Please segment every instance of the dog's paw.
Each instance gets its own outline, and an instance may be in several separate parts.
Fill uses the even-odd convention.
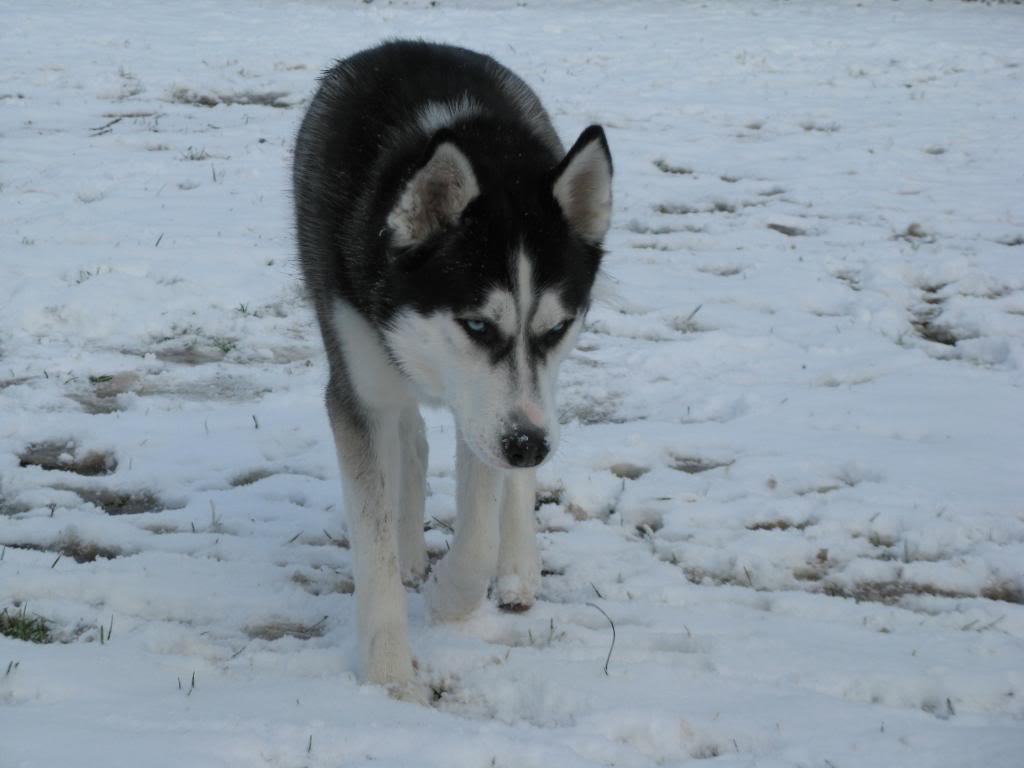
[[[508,574],[498,578],[496,593],[499,607],[502,611],[521,613],[532,607],[535,601],[535,588],[519,576],[515,574]]]
[[[423,584],[428,570],[428,559],[425,544],[421,541],[416,544],[408,544],[400,549],[399,557],[402,581],[405,586],[416,588]]]
[[[500,602],[498,606],[501,611],[509,613],[523,613],[529,610],[532,606],[532,604],[512,603]]]
[[[366,682],[383,686],[389,690],[394,686],[398,691],[415,680],[415,672],[410,648],[403,629],[389,626],[378,629],[372,636],[368,645],[364,646],[363,669]]]
[[[425,557],[422,565],[407,567],[403,566],[401,572],[402,583],[407,587],[414,588],[418,588],[423,585],[427,571],[426,562]]]
[[[426,581],[421,589],[431,622],[458,621],[467,617],[479,607],[485,595],[484,585],[470,589],[459,589],[457,584],[447,576],[446,570],[442,567],[436,569]]]
[[[404,702],[426,706],[430,704],[433,699],[433,691],[428,685],[416,679],[401,682],[391,683],[384,686],[389,696],[393,699]]]

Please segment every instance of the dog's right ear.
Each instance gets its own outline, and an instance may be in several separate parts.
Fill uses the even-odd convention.
[[[444,227],[456,223],[465,209],[479,194],[479,186],[470,161],[457,145],[451,132],[443,129],[435,135],[425,155],[424,161],[405,185],[387,219],[392,245],[398,248],[409,248],[421,243]]]

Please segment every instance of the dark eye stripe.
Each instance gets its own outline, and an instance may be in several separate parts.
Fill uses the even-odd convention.
[[[501,336],[496,326],[492,323],[484,319],[483,318],[459,318],[457,321],[469,337],[474,341],[488,348],[495,346],[501,341]]]
[[[535,339],[534,344],[543,351],[549,350],[558,344],[564,336],[570,325],[572,319],[566,319],[552,326],[546,331],[541,334]]]

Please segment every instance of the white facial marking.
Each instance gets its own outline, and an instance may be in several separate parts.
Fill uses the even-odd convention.
[[[529,355],[527,326],[534,299],[533,290],[533,275],[532,264],[522,247],[517,256],[516,287],[516,338],[514,346],[514,367],[519,394],[525,396],[531,387],[530,380],[531,376]]]
[[[463,438],[481,460],[494,467],[508,468],[501,447],[501,438],[508,413],[508,406],[514,399],[506,367],[492,363],[488,352],[470,338],[449,311],[439,311],[426,315],[407,308],[392,319],[384,335],[393,358],[413,384],[418,397],[428,402],[446,405],[452,410]]]
[[[519,408],[533,426],[541,428],[546,424],[547,418],[542,408],[537,404],[531,401],[523,399],[517,404]]]
[[[486,300],[475,313],[493,323],[506,336],[512,336],[517,330],[517,311],[515,299],[508,291],[494,287],[488,295]]]
[[[530,256],[521,250],[515,254],[512,289],[494,288],[478,308],[456,315],[446,309],[426,315],[407,308],[391,319],[385,332],[386,345],[419,399],[451,408],[464,441],[481,460],[494,467],[509,469],[502,442],[514,422],[544,431],[552,453],[557,446],[559,426],[556,417],[554,391],[560,363],[573,344],[582,321],[566,310],[557,289],[543,289],[538,296]],[[512,338],[511,359],[493,360],[492,350],[482,347],[457,321],[467,318],[478,318],[492,322],[506,339]],[[544,355],[536,357],[535,340],[563,320],[571,323],[562,340]]]
[[[518,317],[520,325],[524,324],[532,306],[533,298],[533,272],[532,263],[523,249],[519,250],[517,261],[516,294],[517,298]]]
[[[530,330],[533,335],[538,336],[542,335],[560,322],[571,320],[571,314],[564,306],[558,293],[554,291],[545,291],[541,296],[534,314],[530,322]]]
[[[482,112],[481,106],[467,95],[463,94],[459,99],[447,101],[431,101],[423,106],[417,116],[416,121],[417,126],[428,135],[432,135],[442,128],[450,127],[465,118],[474,116]]]

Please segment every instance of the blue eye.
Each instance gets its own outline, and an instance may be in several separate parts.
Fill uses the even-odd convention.
[[[485,320],[477,318],[463,318],[458,320],[459,323],[470,338],[482,344],[491,345],[497,342],[499,337],[495,326],[491,323]]]
[[[550,327],[542,336],[540,341],[543,346],[550,348],[556,345],[562,338],[569,326],[571,319],[566,319]]]

